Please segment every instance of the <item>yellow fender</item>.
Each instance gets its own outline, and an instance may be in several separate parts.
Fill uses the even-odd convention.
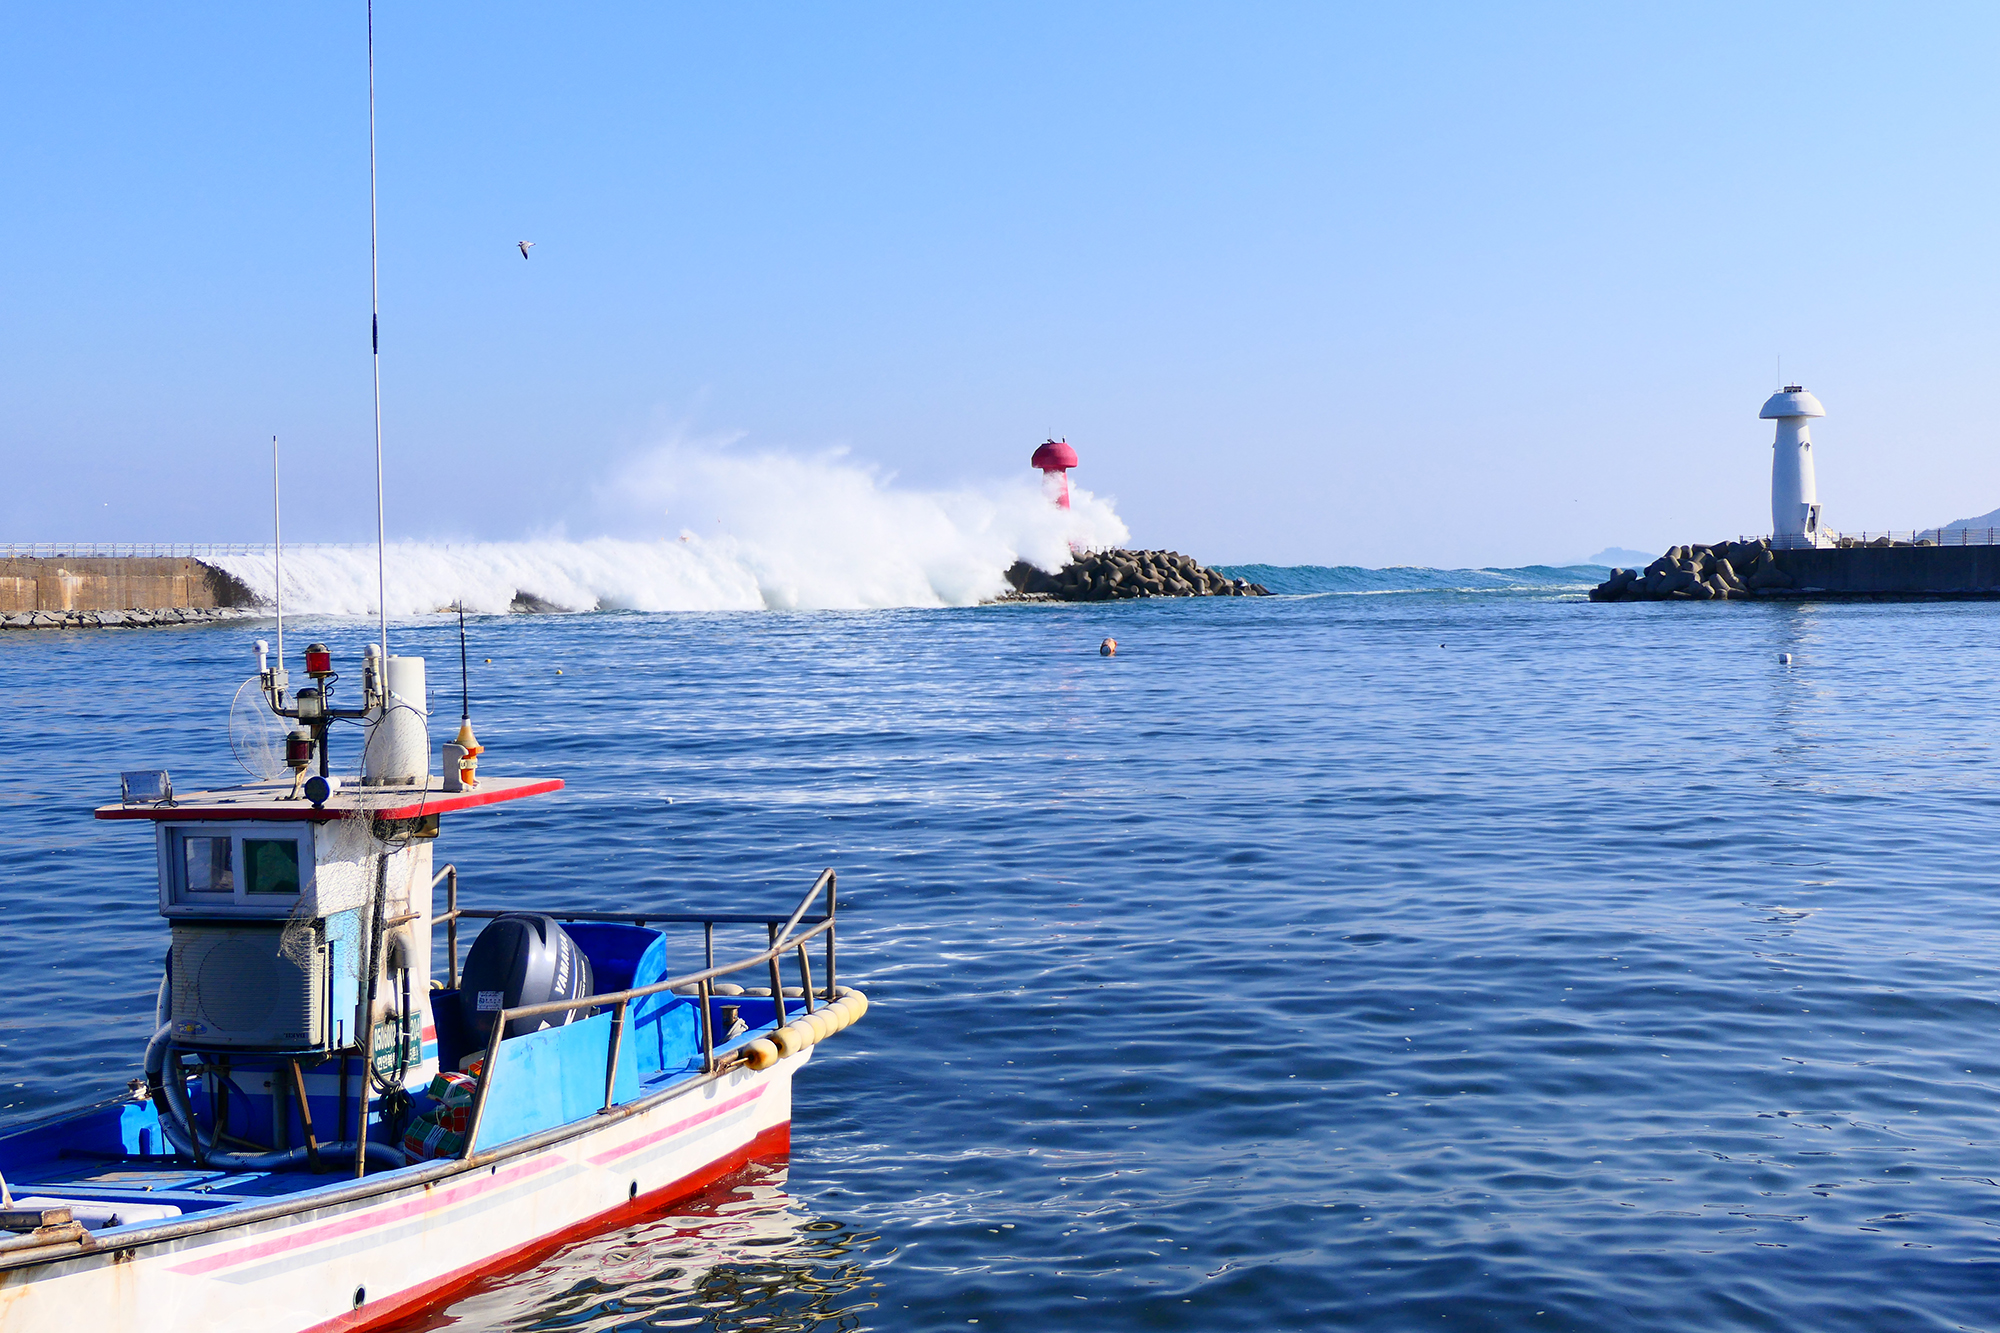
[[[860,1019],[868,1009],[868,1001],[862,993],[850,988],[837,988],[835,1000],[819,1007],[811,1015],[801,1015],[778,1029],[768,1037],[756,1039],[743,1047],[743,1060],[753,1069],[762,1070],[840,1032]]]

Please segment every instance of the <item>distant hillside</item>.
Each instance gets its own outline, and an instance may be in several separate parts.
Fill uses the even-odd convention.
[[[1608,547],[1589,558],[1575,563],[1611,567],[1643,567],[1657,557],[1660,552],[1644,552],[1628,548]]]
[[[1944,544],[1970,540],[1976,542],[1986,541],[1988,532],[2000,538],[2000,508],[1986,514],[1954,521],[1945,525],[1942,529],[1936,528],[1918,530],[1914,535],[1920,539],[1927,539]],[[1953,534],[1962,532],[1980,534],[1976,537],[1953,538]]]
[[[1952,531],[1964,529],[2000,529],[2000,508],[1986,514],[1966,519],[1954,521],[1945,526],[1945,531]]]

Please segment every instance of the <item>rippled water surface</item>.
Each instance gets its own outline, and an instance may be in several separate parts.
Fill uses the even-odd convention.
[[[451,1329],[1373,1329],[1906,1330],[2000,1327],[2000,1107],[1996,1102],[1996,605],[1591,605],[1545,591],[1209,600],[888,613],[528,616],[473,623],[474,705],[492,772],[564,775],[561,796],[447,820],[442,844],[475,901],[512,905],[777,905],[831,864],[842,883],[841,980],[867,989],[875,1007],[800,1073],[790,1163],[752,1169],[653,1221],[577,1245],[424,1321]],[[261,627],[0,635],[0,824],[7,848],[0,953],[0,1114],[10,1119],[94,1100],[137,1070],[163,946],[145,834],[89,819],[122,767],[169,766],[182,787],[233,776],[221,723]],[[442,695],[456,644],[432,621],[400,631],[399,649],[427,653]],[[315,630],[355,661],[367,631],[329,622]]]

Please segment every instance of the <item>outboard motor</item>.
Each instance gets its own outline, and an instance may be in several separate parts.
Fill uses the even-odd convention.
[[[471,947],[462,972],[458,1000],[464,1024],[482,1043],[490,1039],[495,1015],[502,1009],[584,997],[594,992],[591,962],[552,916],[519,912],[495,918],[484,928]],[[511,1038],[581,1019],[590,1011],[580,1008],[566,1012],[515,1019],[509,1023],[505,1036]]]

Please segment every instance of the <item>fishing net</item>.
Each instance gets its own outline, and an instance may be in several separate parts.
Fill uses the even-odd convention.
[[[285,760],[286,723],[271,710],[259,677],[251,676],[240,684],[232,701],[229,717],[229,736],[232,753],[241,767],[254,779],[267,782],[285,776],[289,770]]]

